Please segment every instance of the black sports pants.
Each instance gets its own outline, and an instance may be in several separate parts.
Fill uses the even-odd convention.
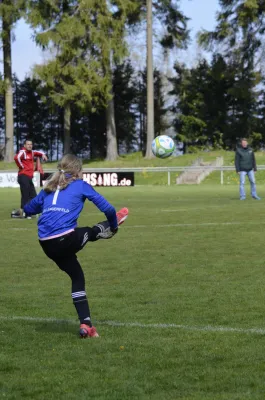
[[[23,209],[25,205],[37,195],[32,179],[26,175],[22,174],[18,175],[18,182],[20,186],[21,196],[21,208]]]
[[[98,240],[96,236],[100,232],[100,228],[96,226],[92,227],[88,227],[76,228],[73,232],[57,238],[41,241],[39,241],[42,248],[46,255],[56,263],[59,268],[68,274],[72,281],[72,293],[76,292],[83,291],[85,287],[85,278],[80,264],[77,259],[76,253],[82,249],[88,241],[94,241]]]

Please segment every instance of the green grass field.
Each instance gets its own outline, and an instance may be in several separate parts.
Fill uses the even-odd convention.
[[[111,240],[88,244],[80,254],[79,258],[85,272],[92,317],[100,335],[98,339],[79,340],[78,325],[70,294],[70,280],[44,255],[37,241],[36,220],[12,220],[9,212],[19,204],[19,191],[15,189],[0,189],[1,274],[0,287],[0,399],[76,399],[123,400],[127,399],[244,400],[265,400],[264,361],[265,335],[265,253],[264,247],[265,207],[265,188],[259,185],[258,193],[264,200],[256,201],[249,198],[243,202],[238,201],[238,187],[210,185],[204,186],[109,188],[99,190],[118,208],[126,205],[130,210],[130,216],[116,237]],[[87,203],[80,219],[80,226],[98,222],[103,216],[91,205]]]

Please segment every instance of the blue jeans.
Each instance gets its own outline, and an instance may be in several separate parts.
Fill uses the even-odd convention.
[[[256,197],[257,196],[256,189],[255,179],[255,175],[253,170],[247,172],[245,171],[240,171],[240,198],[244,198],[246,197],[244,185],[245,185],[245,178],[247,174],[251,187],[251,195],[252,197]]]

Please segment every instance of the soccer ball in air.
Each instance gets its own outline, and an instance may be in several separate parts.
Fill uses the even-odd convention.
[[[168,136],[164,135],[163,135],[156,137],[152,142],[152,151],[155,156],[161,158],[166,158],[170,156],[171,156],[175,149],[175,145],[173,139]]]

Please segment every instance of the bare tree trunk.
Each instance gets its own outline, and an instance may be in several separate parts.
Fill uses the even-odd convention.
[[[139,119],[139,120],[140,138],[139,136],[140,140],[140,151],[143,152],[143,135],[142,120],[142,114],[140,110]]]
[[[4,68],[4,76],[5,98],[5,154],[4,159],[8,162],[12,162],[14,155],[14,132],[13,109],[13,101],[12,78],[12,73],[11,50],[11,16],[5,15],[4,13],[2,23],[3,30],[2,37],[3,48]]]
[[[58,122],[57,129],[57,142],[56,147],[57,145],[56,150],[56,157],[57,157],[56,159],[58,162],[59,158],[59,150],[60,134],[60,125]]]
[[[53,142],[55,129],[55,125],[52,112],[50,111],[49,110],[50,126],[50,133],[49,148],[50,154],[49,158],[52,162],[53,156]]]
[[[115,123],[114,102],[113,94],[111,99],[108,103],[108,105],[106,109],[106,130],[107,141],[106,156],[106,160],[111,161],[112,161],[116,160],[118,156],[117,145],[116,125]]]
[[[20,97],[19,97],[17,81],[16,80],[15,87],[15,99],[14,99],[16,114],[15,112],[14,124],[15,122],[15,127],[14,132],[15,130],[16,148],[16,152],[18,152],[20,148],[20,141],[21,137],[20,132]]]
[[[105,74],[109,74],[111,86],[110,92],[111,98],[108,103],[106,110],[106,136],[107,140],[106,147],[106,161],[114,161],[118,158],[117,141],[117,136],[115,118],[114,98],[113,91],[112,66],[112,54],[110,51],[107,60],[108,64],[104,66]]]
[[[67,104],[64,108],[64,135],[63,150],[64,154],[70,153],[71,132],[71,109],[70,104]]]
[[[153,71],[153,43],[152,45],[153,40],[152,35],[153,35],[152,28],[152,0],[147,0],[147,138],[145,158],[152,158],[153,156],[151,148],[152,141],[154,138],[154,92]]]

